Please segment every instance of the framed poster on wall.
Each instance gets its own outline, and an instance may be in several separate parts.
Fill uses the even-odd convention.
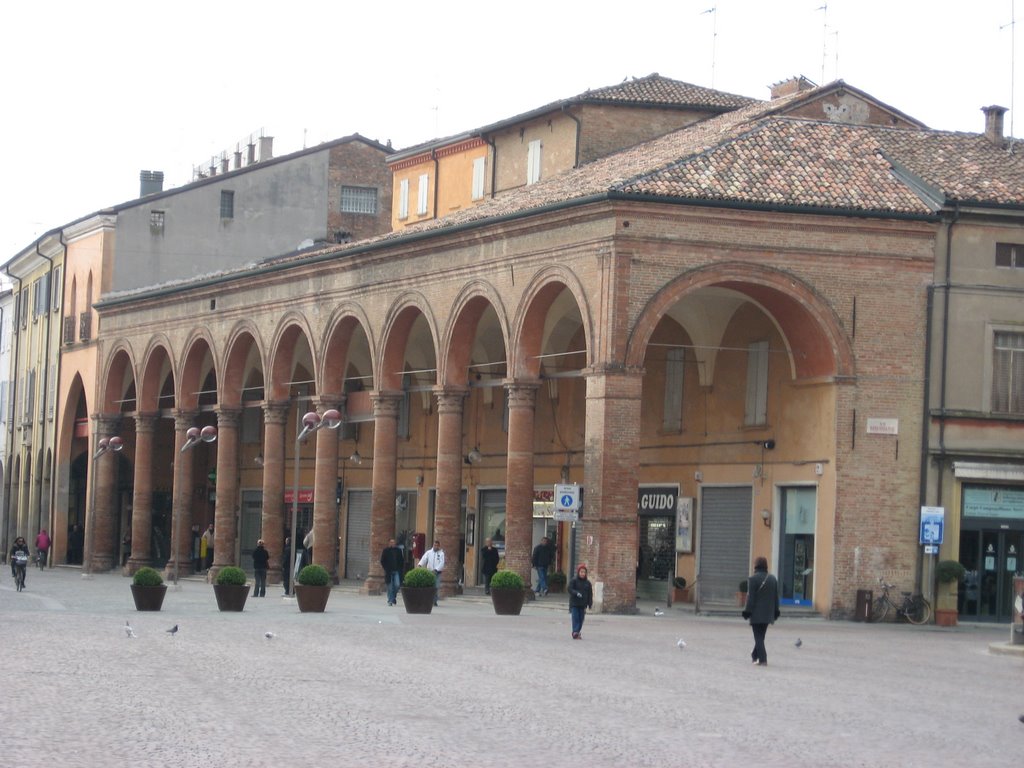
[[[694,499],[690,498],[679,497],[677,501],[676,514],[676,553],[692,553],[692,527]]]

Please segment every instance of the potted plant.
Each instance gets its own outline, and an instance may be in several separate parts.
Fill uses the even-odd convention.
[[[739,582],[737,594],[736,595],[738,605],[742,608],[746,606],[748,586],[748,579],[744,579]]]
[[[298,575],[294,589],[300,612],[324,612],[331,591],[330,574],[322,565],[312,564],[302,568]]]
[[[142,567],[134,574],[131,589],[136,609],[140,611],[157,611],[161,609],[167,588],[160,573],[151,567]]]
[[[687,587],[687,580],[683,577],[673,577],[673,597],[672,602],[674,603],[678,602],[683,603],[690,601],[689,589]]]
[[[403,601],[407,614],[431,614],[436,592],[435,574],[426,568],[416,567],[405,573],[401,589]]]
[[[937,601],[935,615],[935,621],[938,626],[956,626],[958,622],[958,611],[957,606],[959,582],[965,579],[966,570],[962,564],[955,560],[943,560],[936,565],[936,578],[939,583],[937,591]]]
[[[555,571],[555,572],[548,574],[547,581],[550,594],[551,593],[563,593],[565,590],[567,582],[567,578],[565,573],[561,571]]]
[[[490,583],[492,602],[496,615],[519,615],[526,597],[525,592],[526,586],[524,580],[516,572],[508,570],[499,570],[492,578]]]
[[[234,566],[228,566],[223,568],[218,572],[213,587],[219,610],[239,612],[243,610],[248,594],[247,575],[241,568]]]

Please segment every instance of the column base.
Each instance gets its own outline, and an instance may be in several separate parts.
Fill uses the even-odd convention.
[[[360,590],[360,594],[375,596],[382,595],[385,591],[385,584],[382,576],[376,576],[370,575],[364,582]]]
[[[141,558],[130,557],[127,564],[124,569],[125,575],[132,576],[140,569],[143,567],[147,567],[151,565],[151,559],[139,557]]]

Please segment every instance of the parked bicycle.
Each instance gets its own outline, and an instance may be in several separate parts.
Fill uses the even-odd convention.
[[[890,609],[894,609],[897,616],[901,616],[912,624],[919,625],[927,623],[932,616],[932,608],[928,601],[920,594],[912,594],[908,592],[901,592],[902,598],[898,604],[890,597],[889,590],[895,589],[895,585],[886,583],[881,577],[878,582],[882,588],[882,594],[873,600],[871,614],[871,622],[879,622],[885,619]]]

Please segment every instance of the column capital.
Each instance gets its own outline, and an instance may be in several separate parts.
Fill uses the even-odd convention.
[[[122,418],[122,414],[98,413],[93,413],[92,418],[95,425],[96,433],[100,435],[108,434],[114,432],[117,428]]]
[[[448,413],[461,413],[463,409],[465,399],[468,394],[468,389],[459,387],[452,387],[436,387],[433,391],[437,401],[439,414]]]
[[[286,424],[291,404],[287,401],[274,401],[272,402],[265,402],[263,406],[264,414],[264,418],[267,423]]]
[[[509,380],[504,384],[508,397],[508,406],[510,409],[517,408],[533,408],[536,401],[536,394],[541,382],[534,380]]]
[[[141,433],[151,434],[155,432],[156,424],[160,416],[156,413],[135,413],[135,426],[136,434],[143,434]]]
[[[175,409],[171,412],[174,419],[176,431],[184,431],[193,426],[194,421],[199,412],[195,410]]]
[[[399,391],[390,391],[378,390],[370,393],[370,397],[373,408],[373,412],[374,418],[390,418],[397,419],[399,415],[399,410],[403,397],[403,393]]]
[[[242,408],[237,406],[222,406],[218,405],[215,410],[218,428],[237,428],[241,417]]]

